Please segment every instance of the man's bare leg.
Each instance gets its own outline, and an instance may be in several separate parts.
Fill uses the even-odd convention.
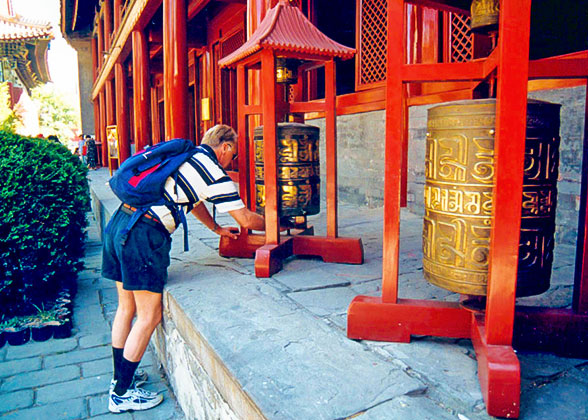
[[[127,361],[136,362],[140,361],[145,351],[154,330],[161,320],[162,312],[161,306],[162,294],[145,291],[133,291],[136,309],[136,314],[137,318],[128,335],[124,347],[124,357]]]

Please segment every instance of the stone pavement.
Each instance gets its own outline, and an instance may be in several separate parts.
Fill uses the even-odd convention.
[[[110,337],[110,325],[116,309],[116,290],[113,282],[100,278],[101,246],[97,232],[97,227],[93,215],[89,214],[90,223],[85,260],[85,271],[79,274],[78,285],[79,290],[74,300],[74,329],[71,337],[66,339],[51,339],[45,342],[30,342],[22,346],[11,347],[7,343],[0,351],[0,420],[89,419],[180,419],[184,418],[152,352],[149,348],[140,366],[149,372],[149,380],[145,387],[150,390],[163,393],[165,399],[160,407],[145,412],[127,413],[115,415],[107,411],[107,394],[112,372]]]
[[[382,260],[382,210],[339,203],[340,236],[362,237],[366,259],[363,265],[329,264],[313,258],[292,258],[286,261],[282,270],[270,279],[256,279],[252,259],[219,258],[217,236],[189,216],[190,252],[182,252],[182,232],[175,233],[169,279],[164,296],[164,321],[156,336],[155,343],[177,398],[187,417],[196,419],[221,418],[250,420],[254,418],[306,420],[328,419],[391,420],[453,419],[466,420],[488,420],[478,381],[475,355],[470,340],[423,337],[414,337],[409,344],[350,340],[346,336],[346,311],[351,300],[358,294],[380,295]],[[549,354],[518,352],[521,365],[521,420],[588,420],[588,361],[562,358]],[[421,242],[422,218],[404,211],[401,220],[399,297],[427,299],[457,300],[459,296],[431,285],[423,280]],[[563,246],[556,248],[551,290],[539,296],[519,299],[520,303],[567,307],[570,303],[573,278],[574,248]],[[99,218],[102,225],[118,204],[107,186],[108,170],[91,172],[92,198],[103,205]],[[325,216],[323,212],[311,220],[317,234],[324,234]],[[235,225],[229,215],[219,215],[217,219],[221,225]]]

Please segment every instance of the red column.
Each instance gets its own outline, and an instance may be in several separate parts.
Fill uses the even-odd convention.
[[[116,116],[118,137],[120,164],[126,160],[131,155],[129,133],[129,124],[128,120],[129,116],[129,102],[127,86],[127,78],[125,72],[124,65],[118,61],[115,65],[116,104]]]
[[[94,123],[95,127],[94,132],[96,143],[102,143],[100,117],[100,110],[99,95],[93,101]],[[98,45],[96,37],[93,37],[91,41],[92,60],[93,68],[93,77],[92,79],[95,84],[97,74],[98,64]],[[101,152],[97,157],[99,162],[101,163]]]
[[[187,42],[187,10],[185,0],[163,0],[163,23],[164,87],[165,131],[165,140],[176,138],[188,138],[189,133],[187,113],[189,112],[188,99],[188,65]]]
[[[112,79],[108,79],[105,83],[105,97],[106,103],[105,101],[106,113],[106,125],[116,125],[115,106],[115,102],[114,85]]]
[[[265,208],[266,244],[279,244],[279,229],[277,201],[277,140],[276,101],[275,66],[273,50],[264,50],[262,54],[261,88],[263,117],[264,157]]]
[[[115,33],[119,29],[121,21],[122,16],[121,15],[121,0],[114,0],[113,5],[113,17],[114,29]]]
[[[101,141],[102,139],[102,164],[104,167],[108,167],[108,144],[106,136],[106,99],[104,89],[99,93],[99,108],[100,112],[99,117],[99,125],[98,125]]]
[[[110,42],[112,33],[112,15],[111,0],[104,0],[103,4],[104,10],[104,42],[105,50],[109,50],[110,46]]]
[[[102,65],[104,61],[103,53],[105,49],[104,46],[103,23],[102,19],[99,19],[98,25],[97,42],[97,61],[98,67],[102,67]]]
[[[338,237],[337,214],[337,154],[336,109],[336,69],[334,59],[325,62],[325,113],[326,167],[327,223],[327,237]]]
[[[382,299],[383,303],[396,303],[398,296],[398,274],[399,240],[402,164],[400,157],[402,156],[402,141],[397,141],[403,137],[403,119],[398,117],[402,115],[402,93],[403,89],[402,72],[404,57],[399,52],[405,50],[404,35],[404,17],[405,9],[403,0],[388,0],[388,27],[387,64],[385,133],[385,177],[383,247]]]
[[[132,33],[133,67],[133,86],[134,120],[134,134],[135,150],[138,151],[150,144],[150,103],[149,62],[147,38],[144,31],[136,29]]]
[[[526,128],[526,118],[531,0],[520,0],[516,2],[508,1],[501,1],[499,30],[498,51],[495,153],[495,184],[493,194],[493,220],[490,239],[486,321],[487,343],[493,345],[510,345],[512,341],[516,284],[519,248]]]

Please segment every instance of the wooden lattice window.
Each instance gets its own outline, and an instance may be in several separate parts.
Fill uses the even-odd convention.
[[[221,54],[221,58],[226,56],[238,49],[244,42],[244,31],[240,30],[233,35],[222,41],[221,47],[222,51]]]
[[[450,52],[449,57],[451,62],[461,62],[470,61],[473,57],[473,37],[470,28],[470,16],[454,13],[450,13],[450,23],[449,42]]]
[[[387,29],[387,0],[362,0],[358,16],[358,45],[359,49],[356,76],[356,89],[364,89],[384,82],[386,78]]]

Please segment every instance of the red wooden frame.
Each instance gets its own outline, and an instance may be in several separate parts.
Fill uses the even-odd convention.
[[[518,417],[520,405],[520,366],[512,346],[514,330],[514,342],[521,347],[554,350],[588,358],[588,237],[586,230],[588,147],[584,147],[584,167],[582,185],[581,239],[577,257],[577,271],[572,309],[530,308],[515,308],[515,293],[519,237],[511,232],[520,230],[527,87],[529,78],[588,78],[588,51],[569,57],[556,57],[528,62],[531,0],[501,0],[498,46],[488,58],[465,63],[405,65],[404,0],[388,0],[388,60],[386,94],[386,153],[382,296],[378,297],[357,296],[348,308],[348,334],[349,338],[409,342],[411,334],[471,338],[477,355],[479,378],[488,413],[500,417]],[[398,299],[398,276],[399,234],[402,164],[397,157],[405,154],[405,144],[399,141],[405,134],[406,93],[402,86],[408,82],[420,82],[458,80],[483,80],[495,74],[497,78],[497,101],[495,150],[496,164],[487,303],[485,312],[471,312],[454,303],[420,300]],[[446,8],[450,2],[437,3],[430,1],[412,0],[410,2]]]
[[[221,238],[219,248],[220,255],[230,257],[251,257],[255,254],[255,272],[257,277],[269,277],[281,269],[283,260],[292,255],[310,255],[319,256],[326,262],[359,264],[363,263],[363,246],[360,238],[342,238],[338,236],[337,215],[337,197],[335,64],[332,58],[314,57],[286,51],[262,50],[237,62],[237,94],[238,112],[239,182],[242,199],[248,208],[254,209],[254,161],[252,141],[249,134],[248,119],[255,115],[261,115],[264,128],[264,177],[266,198],[265,209],[266,231],[265,237],[242,229],[236,241],[226,237]],[[323,237],[312,236],[315,230],[311,227],[303,230],[295,230],[292,235],[280,235],[277,193],[277,117],[284,112],[308,112],[309,110],[325,112],[326,125],[327,231],[327,235]],[[277,100],[275,76],[275,58],[278,53],[282,57],[291,57],[313,59],[325,65],[325,100],[308,103],[303,102],[285,103]],[[252,95],[247,90],[248,70],[261,67],[261,105],[256,105],[250,102]],[[300,74],[299,83],[304,78]]]

